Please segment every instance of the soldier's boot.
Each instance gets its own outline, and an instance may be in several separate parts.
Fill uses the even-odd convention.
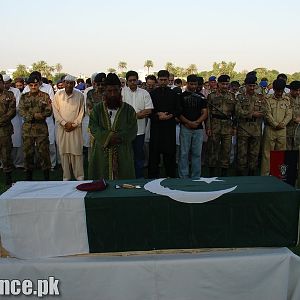
[[[25,176],[25,180],[28,181],[32,181],[32,170],[26,170]]]
[[[5,172],[5,185],[7,186],[11,186],[12,184],[12,179],[11,172],[7,172],[6,174]]]
[[[221,168],[221,177],[225,177],[229,176],[227,175],[228,173],[228,169],[226,168]]]
[[[43,171],[44,175],[44,179],[45,181],[49,181],[50,179],[49,169]]]
[[[216,175],[216,168],[214,167],[209,167],[209,177],[215,177]]]

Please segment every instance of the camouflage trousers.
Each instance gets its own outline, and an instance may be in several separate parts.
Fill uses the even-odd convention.
[[[35,136],[37,137],[29,136],[23,136],[23,140],[24,162],[24,166],[26,170],[33,170],[34,168],[34,164],[35,146],[36,146],[39,158],[41,164],[42,170],[46,170],[51,168],[51,165],[49,149],[49,140],[48,136]]]
[[[12,172],[12,171],[14,168],[11,155],[12,151],[12,142],[10,134],[9,136],[6,136],[0,137],[0,160],[2,161],[3,167],[3,171],[6,173]]]
[[[260,150],[261,138],[260,136],[238,136],[237,139],[237,166],[238,170],[243,170],[248,169],[253,171],[258,169],[258,158]]]
[[[208,167],[212,167],[229,168],[232,139],[232,135],[230,134],[212,134],[212,135],[208,137],[207,150],[207,157]]]

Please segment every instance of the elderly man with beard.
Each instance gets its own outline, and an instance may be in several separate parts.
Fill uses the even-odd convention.
[[[89,179],[96,179],[103,178],[108,179],[124,179],[135,178],[134,160],[132,143],[136,136],[137,132],[137,122],[135,110],[132,106],[122,101],[121,90],[121,82],[116,74],[109,73],[104,81],[105,85],[104,101],[95,105],[90,115],[89,128],[95,140],[92,148],[92,152],[89,164]]]
[[[75,84],[75,76],[67,75],[64,80],[65,89],[57,91],[53,103],[53,110],[57,126],[57,142],[61,159],[61,162],[63,170],[63,181],[71,180],[71,168],[74,176],[77,180],[84,180],[83,159],[83,149],[82,126],[82,121],[84,113],[84,98],[82,93],[74,88]]]

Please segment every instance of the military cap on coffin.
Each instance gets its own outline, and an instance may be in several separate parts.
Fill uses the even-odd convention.
[[[76,187],[78,190],[83,191],[101,191],[105,190],[108,185],[104,179],[99,179],[101,180],[94,181],[90,183],[84,183],[77,186]]]

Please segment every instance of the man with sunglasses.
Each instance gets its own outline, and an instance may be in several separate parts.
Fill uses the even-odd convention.
[[[246,176],[258,175],[258,159],[262,135],[262,126],[264,113],[263,112],[263,99],[254,92],[257,88],[257,80],[256,76],[252,75],[245,78],[245,92],[241,93],[236,96],[236,106],[235,111],[239,126],[237,129],[237,167],[238,175]]]

